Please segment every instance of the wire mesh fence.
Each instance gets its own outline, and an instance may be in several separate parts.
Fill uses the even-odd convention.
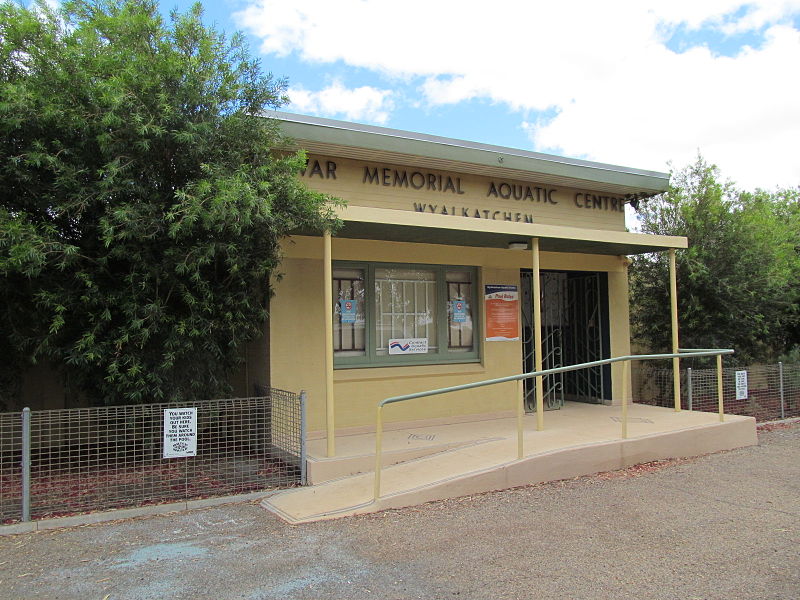
[[[301,398],[293,393],[266,387],[260,397],[189,402],[36,411],[30,412],[30,514],[34,519],[75,513],[249,492],[275,487],[287,487],[301,483],[303,447]],[[0,422],[0,521],[10,522],[21,518],[23,505],[23,433],[20,413],[1,413]],[[165,409],[196,408],[195,455],[165,459]]]
[[[21,462],[22,434],[22,426],[21,413],[0,413],[0,517],[4,521],[9,518],[20,518],[22,507]]]
[[[800,365],[779,364],[729,368],[723,368],[723,391],[724,409],[726,413],[755,417],[758,421],[763,421],[800,416]],[[716,412],[718,408],[717,369],[699,369],[685,368],[680,370],[681,390],[681,406],[686,409],[709,412]],[[674,405],[673,386],[673,370],[662,365],[653,366],[643,363],[634,368],[634,401],[646,404],[670,407]],[[739,388],[737,391],[737,373],[739,373]]]

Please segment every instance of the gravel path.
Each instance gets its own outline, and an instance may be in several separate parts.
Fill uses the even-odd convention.
[[[674,461],[617,472],[427,504],[423,506],[302,526],[289,526],[251,503],[0,538],[0,598],[129,599],[171,598],[314,599],[526,599],[530,598],[795,599],[800,596],[800,426],[760,433],[760,446],[688,460]]]

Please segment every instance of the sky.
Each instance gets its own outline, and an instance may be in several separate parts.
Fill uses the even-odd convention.
[[[205,3],[205,21],[227,32],[242,31],[266,71],[288,78],[291,103],[284,110],[663,172],[689,165],[699,153],[742,189],[798,187],[800,177],[800,0],[605,0],[587,0],[471,2],[467,0],[302,0],[221,0]],[[185,9],[191,2],[162,0],[162,10]]]

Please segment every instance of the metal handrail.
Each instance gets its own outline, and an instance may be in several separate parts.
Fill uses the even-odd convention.
[[[630,362],[634,360],[653,360],[709,356],[717,356],[718,398],[720,421],[724,421],[722,381],[722,355],[734,354],[734,349],[679,349],[677,353],[659,354],[629,355],[530,372],[420,392],[390,397],[378,402],[376,420],[376,458],[374,482],[374,503],[379,500],[382,462],[382,445],[383,425],[382,410],[385,405],[426,397],[514,381],[518,382],[517,424],[518,460],[523,457],[522,417],[523,413],[522,380],[558,373],[573,371],[621,362],[625,363],[623,381],[622,408],[622,438],[627,439],[627,384]],[[681,409],[676,405],[676,411]]]

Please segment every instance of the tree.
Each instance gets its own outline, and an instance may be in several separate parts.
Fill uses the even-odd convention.
[[[771,193],[760,190],[753,193],[739,193],[731,182],[721,182],[718,169],[698,157],[695,163],[672,174],[670,188],[667,192],[643,204],[639,214],[644,232],[688,237],[689,249],[677,252],[677,272],[680,334],[682,347],[709,348],[731,347],[736,350],[735,360],[740,363],[763,360],[774,360],[800,342],[792,333],[798,326],[798,285],[800,281],[800,212],[798,208],[799,190],[781,190]],[[671,336],[668,259],[666,253],[636,256],[631,267],[632,318],[635,335],[653,350],[669,349]]]
[[[262,116],[265,110],[285,104],[286,81],[263,73],[238,34],[230,39],[203,24],[200,4],[165,21],[152,0],[74,0],[53,11],[44,1],[29,8],[8,1],[0,5],[0,207],[0,344],[7,370],[0,378],[8,393],[11,378],[32,361],[48,360],[61,366],[71,385],[79,387],[94,403],[144,402],[218,396],[228,391],[228,378],[239,362],[243,346],[258,335],[266,313],[270,276],[279,267],[279,240],[293,230],[335,229],[334,199],[307,190],[295,175],[304,165],[303,155],[287,152],[276,123]]]

